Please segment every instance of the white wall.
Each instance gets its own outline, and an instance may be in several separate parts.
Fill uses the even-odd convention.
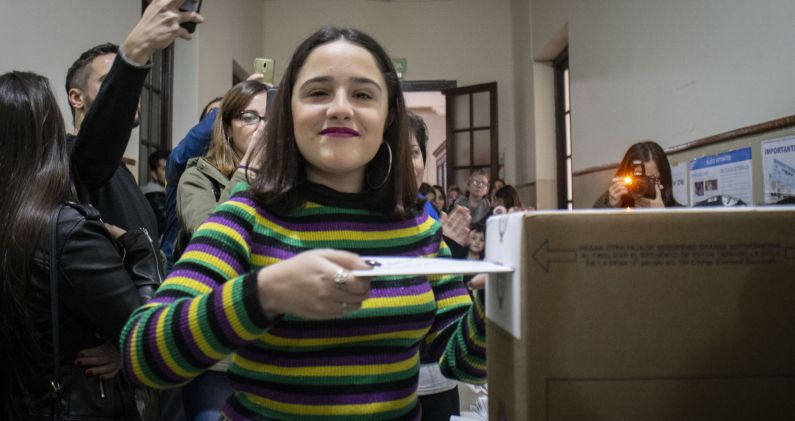
[[[405,80],[447,79],[455,80],[462,86],[492,81],[498,81],[500,152],[511,158],[515,157],[514,95],[513,64],[511,49],[510,0],[465,0],[434,2],[385,2],[361,0],[274,0],[264,2],[264,37],[266,54],[276,59],[276,78],[280,80],[292,52],[301,41],[320,27],[328,25],[352,26],[367,32],[381,43],[392,57],[407,58],[408,65]],[[516,162],[506,162],[506,176],[510,181],[516,178]]]
[[[568,23],[572,93],[573,155],[575,171],[619,160],[629,145],[641,139],[654,139],[666,148],[711,135],[793,114],[795,109],[792,92],[792,70],[795,66],[795,27],[791,24],[795,11],[795,2],[775,0],[746,1],[740,0],[613,0],[593,1],[571,0],[533,0],[533,45],[539,51],[551,40],[564,24]]]
[[[189,129],[197,123],[199,113],[210,99],[223,95],[232,86],[233,76],[233,60],[252,73],[254,58],[266,56],[263,47],[263,25],[262,20],[264,4],[262,0],[224,0],[203,2],[201,14],[206,21],[197,28],[192,42],[177,41],[175,53],[174,100],[174,116],[172,136],[174,146],[183,138]]]

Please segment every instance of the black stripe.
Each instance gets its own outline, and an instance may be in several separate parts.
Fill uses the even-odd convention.
[[[314,350],[290,350],[276,349],[248,348],[249,353],[257,354],[255,360],[259,358],[266,360],[270,357],[272,358],[295,359],[312,359],[336,357],[365,356],[407,353],[407,348],[402,346],[375,346],[371,344],[366,344],[363,346],[352,346],[348,347],[336,346]]]
[[[299,384],[295,385],[291,384],[264,381],[241,376],[231,372],[227,374],[233,382],[268,389],[277,390],[281,392],[290,393],[301,395],[333,395],[366,394],[401,390],[415,385],[417,381],[417,374],[412,375],[404,379],[388,382],[360,384],[335,384],[321,385]],[[362,376],[362,380],[369,381],[372,380],[366,376]],[[324,377],[323,380],[330,380]]]
[[[323,320],[287,320],[283,319],[278,322],[275,327],[279,329],[288,330],[310,331],[317,330],[331,330],[344,328],[363,327],[375,325],[396,325],[415,322],[421,322],[431,320],[435,317],[435,310],[426,312],[406,314],[396,318],[395,315],[375,316],[363,318]]]
[[[190,352],[190,347],[184,334],[182,334],[181,327],[188,325],[187,321],[182,319],[182,311],[184,307],[190,304],[190,301],[185,300],[175,303],[173,310],[173,318],[174,322],[170,325],[171,334],[180,353],[180,356],[190,365],[194,367],[202,367],[204,366],[200,360]]]
[[[224,334],[213,308],[213,302],[216,294],[220,294],[223,292],[219,289],[210,293],[206,302],[205,303],[205,310],[207,314],[208,324],[212,333],[213,337],[217,339],[224,348],[234,349],[237,347]]]

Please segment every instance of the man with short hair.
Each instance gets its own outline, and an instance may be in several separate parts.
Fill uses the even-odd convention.
[[[169,45],[177,38],[190,39],[190,35],[178,24],[190,21],[200,23],[203,19],[196,13],[178,11],[183,0],[153,0],[120,47],[109,43],[98,45],[83,53],[68,70],[66,82],[67,96],[73,116],[74,133],[67,136],[71,154],[70,158],[76,186],[81,199],[88,201],[101,212],[104,220],[125,230],[144,228],[151,234],[156,248],[157,222],[153,212],[137,185],[132,174],[121,161],[133,128],[137,125],[140,93],[151,64],[149,60],[154,52]]]
[[[156,150],[148,156],[149,182],[141,187],[141,192],[143,193],[155,215],[157,221],[158,237],[162,236],[166,225],[166,195],[165,191],[166,181],[166,165],[169,155],[166,151]]]

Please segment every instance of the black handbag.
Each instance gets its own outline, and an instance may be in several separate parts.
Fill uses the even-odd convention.
[[[26,418],[30,420],[87,421],[136,421],[140,420],[136,405],[133,388],[120,373],[110,380],[102,380],[97,377],[85,376],[82,368],[71,365],[60,366],[59,300],[58,287],[59,283],[57,249],[57,227],[60,214],[65,206],[71,206],[87,217],[97,213],[91,209],[87,209],[82,205],[69,202],[56,209],[49,223],[50,235],[49,256],[50,278],[50,300],[52,320],[53,374],[50,384],[52,390],[48,414],[32,414]]]

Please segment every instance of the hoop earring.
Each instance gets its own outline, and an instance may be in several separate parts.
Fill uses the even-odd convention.
[[[385,141],[386,142],[382,142],[387,146],[389,160],[388,161],[387,172],[382,182],[377,185],[378,186],[373,186],[370,182],[369,178],[366,177],[366,182],[368,186],[373,190],[377,190],[384,186],[388,180],[391,173],[392,159],[392,152],[389,143]],[[380,147],[379,150],[380,152]]]

